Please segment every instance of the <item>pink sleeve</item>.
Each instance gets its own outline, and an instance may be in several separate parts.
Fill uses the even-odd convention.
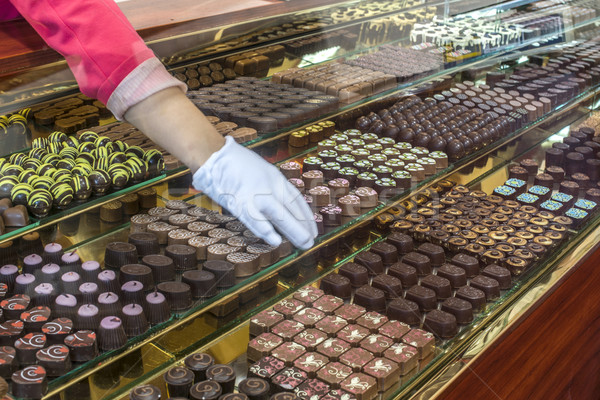
[[[12,4],[50,46],[63,55],[74,74],[82,92],[105,103],[119,119],[128,108],[152,94],[167,87],[178,86],[185,90],[183,85],[169,74],[131,25],[113,0],[11,0]]]

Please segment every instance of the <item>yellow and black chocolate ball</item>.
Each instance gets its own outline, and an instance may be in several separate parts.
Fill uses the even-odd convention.
[[[57,155],[59,154],[49,153],[42,157],[41,161],[44,163],[48,163],[54,166],[61,160],[60,156]]]
[[[53,199],[53,205],[57,208],[64,208],[72,202],[73,198],[73,190],[71,186],[67,183],[63,182],[56,182],[50,189]]]
[[[74,193],[74,198],[77,200],[84,200],[89,198],[92,192],[92,187],[90,181],[88,177],[83,175],[77,176],[71,176],[70,184],[73,189]]]
[[[94,143],[95,143],[96,147],[103,147],[108,146],[111,142],[110,138],[109,138],[105,136],[98,136]]]
[[[81,153],[89,153],[96,149],[96,145],[92,142],[89,142],[85,141],[87,142],[82,142],[78,147],[78,151]]]
[[[89,179],[92,186],[93,193],[96,195],[102,195],[106,193],[109,189],[111,185],[111,180],[110,176],[107,171],[101,170],[94,170],[88,175]]]
[[[78,139],[74,136],[68,136],[63,142],[64,146],[67,147],[77,149],[79,145],[80,144]]]
[[[77,164],[87,164],[91,166],[95,160],[95,157],[93,156],[89,153],[81,153],[75,160],[76,165]]]
[[[54,131],[56,132],[51,133],[48,138],[50,143],[61,143],[67,139],[68,139],[68,137],[65,133],[58,131]]]
[[[22,166],[25,170],[30,169],[34,171],[36,171],[38,167],[42,165],[42,162],[38,159],[29,157],[23,164]]]
[[[51,176],[55,171],[56,170],[52,164],[48,163],[45,163],[41,165],[36,169],[36,173],[40,176]],[[48,175],[45,174],[48,173]]]
[[[108,158],[104,157],[102,158],[98,158],[94,161],[93,166],[94,169],[97,170],[102,170],[106,171],[108,169],[109,165]]]
[[[130,179],[130,175],[129,168],[122,164],[114,164],[109,167],[108,172],[111,178],[112,185],[115,189],[119,189],[125,187],[128,183]]]
[[[45,148],[35,147],[29,151],[29,157],[35,159],[41,160],[42,158],[48,154]]]
[[[13,176],[3,176],[0,180],[0,198],[10,198],[10,196],[11,192],[15,185],[19,184],[17,177]]]
[[[4,158],[0,158],[0,172],[1,170],[4,166],[4,165],[8,163],[8,161]]]
[[[92,166],[89,164],[77,164],[76,166],[72,168],[71,173],[74,176],[79,175],[88,176],[93,170]]]
[[[51,194],[48,190],[44,189],[34,189],[29,195],[27,207],[32,214],[39,218],[47,216],[52,206],[53,199]]]
[[[8,161],[12,164],[21,166],[24,161],[26,160],[27,156],[23,153],[15,153],[10,156]]]
[[[129,169],[131,173],[132,181],[135,183],[140,182],[146,179],[146,177],[148,170],[148,165],[146,161],[140,158],[136,157],[132,157],[127,160],[125,164]]]
[[[18,177],[19,182],[24,183],[31,184],[31,183],[34,179],[38,177],[34,170],[29,169],[25,169]]]
[[[75,163],[73,159],[65,158],[61,159],[56,165],[56,168],[70,171],[75,165]]]
[[[49,142],[47,138],[37,138],[32,141],[32,148],[41,148],[45,149]]]
[[[116,152],[121,152],[125,153],[129,146],[125,143],[119,140],[117,140],[113,142],[113,150]]]
[[[107,145],[105,146],[99,147],[95,149],[90,152],[96,159],[105,158],[109,159],[108,158],[112,153],[111,148],[113,148]]]
[[[63,160],[67,159],[71,160],[75,160],[78,157],[79,153],[77,149],[72,147],[65,147],[59,154],[59,156],[63,158]]]
[[[96,132],[90,131],[84,131],[79,137],[79,141],[83,143],[84,142],[89,142],[93,143],[98,139],[98,135]]]
[[[128,160],[126,154],[120,151],[117,151],[112,153],[109,157],[109,163],[112,165],[117,164],[121,164]]]
[[[53,173],[51,177],[57,182],[61,180],[59,179],[64,176],[66,176],[70,177],[71,175],[70,171],[66,169],[56,169]]]
[[[128,158],[135,157],[142,158],[143,160],[145,152],[144,151],[141,147],[137,146],[131,146],[127,149],[126,154]]]
[[[48,152],[57,156],[64,147],[61,142],[50,142],[47,147]]]
[[[33,191],[33,187],[31,185],[24,183],[18,183],[12,188],[11,193],[11,200],[15,205],[19,204],[24,205],[28,205],[28,200],[29,194]]]
[[[159,174],[163,171],[165,166],[162,154],[156,149],[152,149],[147,151],[144,155],[144,159],[148,164],[148,171],[151,176],[155,176]]]
[[[49,191],[50,187],[56,182],[50,177],[46,176],[38,176],[29,183],[35,189],[44,189]]]
[[[4,176],[13,176],[17,177],[24,171],[22,167],[17,165],[13,165],[5,164],[0,171]]]

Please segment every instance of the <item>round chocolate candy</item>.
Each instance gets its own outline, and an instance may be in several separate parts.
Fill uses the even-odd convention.
[[[144,385],[136,386],[130,391],[129,396],[130,400],[161,400],[161,391],[156,387],[150,384],[146,384]]]
[[[184,362],[185,366],[193,372],[195,376],[195,381],[199,382],[201,381],[206,380],[206,371],[210,366],[214,365],[214,358],[210,355],[206,353],[195,353],[185,358]]]
[[[236,374],[232,367],[228,365],[219,364],[215,364],[207,369],[206,374],[208,380],[214,382],[219,383],[225,392],[232,392],[234,388]]]
[[[243,394],[247,395],[249,399],[256,400],[265,400],[268,398],[268,394],[270,390],[270,386],[268,382],[260,378],[251,377],[243,380],[238,384],[238,390]]]

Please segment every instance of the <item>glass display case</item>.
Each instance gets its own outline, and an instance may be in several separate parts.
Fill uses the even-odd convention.
[[[423,315],[409,329],[435,333],[433,350],[391,382],[383,383],[376,398],[427,398],[466,367],[466,361],[480,353],[538,299],[543,298],[589,251],[598,226],[597,220],[600,141],[596,141],[600,54],[598,5],[591,1],[509,1],[494,5],[453,1],[347,1],[324,5],[294,0],[295,11],[230,23],[224,15],[222,25],[148,42],[173,75],[188,84],[188,96],[224,135],[230,135],[280,168],[311,204],[321,230],[313,248],[304,252],[286,242],[276,249],[259,243],[251,273],[238,273],[233,281],[199,295],[183,307],[173,307],[166,317],[136,333],[115,349],[104,349],[49,380],[45,398],[127,399],[133,387],[151,383],[169,397],[162,375],[194,352],[207,352],[220,364],[231,364],[239,384],[256,358],[248,358],[252,319],[308,285],[336,294],[327,284],[348,263],[399,232],[412,238],[415,248],[429,242],[441,249],[445,264],[466,247],[447,240],[454,232],[438,236],[429,233],[441,227],[439,215],[468,214],[440,201],[464,192],[492,197],[507,215],[535,206],[535,212],[544,211],[538,226],[558,225],[539,254],[523,244],[501,252],[497,263],[510,268],[512,280],[474,309],[472,321],[460,323],[450,335],[433,328],[430,308],[420,310]],[[130,125],[116,121],[103,105],[79,94],[63,62],[3,71],[1,78],[2,177],[21,176],[44,163],[21,166],[43,146],[55,168],[72,134],[83,144],[104,138],[126,155],[129,147],[141,148],[141,158],[157,167],[153,174],[41,213],[26,199],[16,223],[5,215],[0,241],[4,264],[17,264],[22,274],[34,271],[35,283],[46,283],[44,274],[27,265],[23,256],[30,245],[58,244],[65,254],[98,263],[101,269],[118,269],[125,263],[112,264],[114,243],[137,243],[134,233],[147,232],[149,222],[160,220],[175,224],[163,210],[198,210],[179,229],[188,231],[189,237],[153,230],[159,237],[158,253],[167,254],[171,245],[196,244],[192,269],[202,270],[207,261],[230,259],[206,249],[219,241],[246,255],[255,238],[207,197],[191,188],[188,169]],[[1,197],[20,203],[12,189],[17,183],[0,181]],[[209,229],[221,229],[243,239],[237,242],[208,235]],[[156,276],[143,290],[171,295]],[[193,285],[193,280],[179,271],[164,281]],[[496,259],[467,248],[483,268]],[[481,214],[458,231],[467,230],[492,212]],[[439,276],[439,264],[419,278],[419,289],[425,276]],[[577,189],[561,184],[565,175],[578,184]],[[403,289],[395,295],[406,299],[410,286],[403,282]],[[343,300],[357,303],[356,288]],[[542,196],[530,191],[541,186],[550,188]],[[446,310],[440,295],[432,308]],[[118,288],[129,280],[121,268]],[[140,258],[129,262],[151,265],[142,260],[142,247],[137,247]],[[559,197],[570,189],[572,197],[561,203]],[[490,226],[508,225],[508,218]],[[68,316],[54,310],[52,318]],[[0,203],[11,212],[14,204]],[[240,260],[235,271],[247,266]]]

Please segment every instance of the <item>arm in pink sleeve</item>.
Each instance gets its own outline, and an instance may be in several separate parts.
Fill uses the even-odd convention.
[[[76,78],[81,91],[88,96],[99,99],[120,119],[129,108],[149,96],[167,87],[178,86],[185,90],[185,85],[172,77],[139,36],[113,0],[11,0],[12,4],[50,46],[63,55]]]

